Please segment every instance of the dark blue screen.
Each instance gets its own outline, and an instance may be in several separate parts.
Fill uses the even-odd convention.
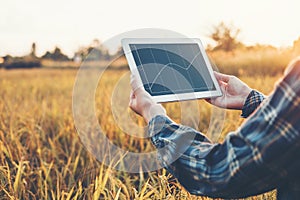
[[[131,50],[140,75],[145,88],[152,96],[168,94],[176,94],[194,92],[215,90],[215,87],[207,69],[206,64],[199,48],[198,44],[130,44],[130,48]]]

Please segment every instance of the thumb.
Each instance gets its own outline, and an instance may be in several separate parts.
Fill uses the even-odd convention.
[[[229,81],[230,77],[229,75],[224,74],[217,72],[214,71],[214,74],[216,78],[218,81],[222,81],[227,83]]]
[[[143,84],[139,80],[137,76],[138,75],[131,74],[131,78],[130,83],[133,91],[135,92],[136,90],[141,89],[143,88]]]

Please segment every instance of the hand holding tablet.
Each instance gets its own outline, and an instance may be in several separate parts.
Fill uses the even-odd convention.
[[[156,38],[127,38],[122,40],[122,44],[131,72],[137,77],[138,85],[143,85],[145,90],[151,95],[156,102],[180,101],[184,100],[202,98],[210,98],[220,96],[222,95],[220,88],[215,77],[214,77],[212,68],[204,49],[199,39],[177,38],[168,39]]]

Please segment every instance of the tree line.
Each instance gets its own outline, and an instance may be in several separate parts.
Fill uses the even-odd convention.
[[[36,43],[32,43],[30,54],[20,57],[13,57],[9,55],[3,57],[0,61],[0,66],[8,69],[15,68],[27,68],[40,67],[42,66],[41,61],[46,60],[61,62],[68,61],[80,62],[84,60],[89,61],[97,61],[102,60],[106,61],[111,60],[117,57],[124,55],[121,46],[115,54],[111,55],[106,47],[102,45],[98,39],[94,39],[90,45],[80,47],[75,53],[73,57],[71,58],[64,54],[59,47],[55,47],[53,51],[48,51],[43,55],[39,57],[36,54]],[[230,24],[226,24],[222,22],[215,26],[213,26],[212,32],[208,35],[215,43],[215,45],[208,45],[207,48],[208,53],[219,52],[231,53],[237,50],[246,50],[260,49],[277,49],[269,45],[263,45],[247,46],[242,43],[239,39],[239,35],[241,30]],[[300,55],[300,38],[295,41],[292,48],[293,52],[298,52]]]

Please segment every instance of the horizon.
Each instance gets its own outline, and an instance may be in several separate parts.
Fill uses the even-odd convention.
[[[60,48],[62,52],[70,57],[82,46],[88,46],[95,38],[103,42],[114,36],[127,31],[143,28],[158,28],[171,30],[182,34],[188,37],[200,38],[205,45],[213,43],[207,36],[220,21],[231,25],[242,30],[238,38],[244,45],[253,45],[257,44],[270,45],[278,48],[292,46],[294,41],[300,38],[300,24],[293,21],[300,18],[300,14],[297,10],[299,2],[292,0],[285,1],[281,0],[274,1],[268,0],[262,2],[258,0],[248,1],[229,0],[225,1],[212,0],[211,2],[192,0],[184,4],[180,1],[167,0],[162,2],[155,0],[148,2],[142,2],[137,0],[123,1],[106,1],[88,0],[84,2],[62,1],[54,0],[50,2],[41,2],[37,0],[31,0],[24,2],[13,0],[2,3],[0,10],[0,25],[1,29],[0,38],[0,56],[10,55],[15,56],[22,56],[29,53],[33,42],[37,44],[37,55],[41,56],[47,51],[52,51],[56,46]]]

